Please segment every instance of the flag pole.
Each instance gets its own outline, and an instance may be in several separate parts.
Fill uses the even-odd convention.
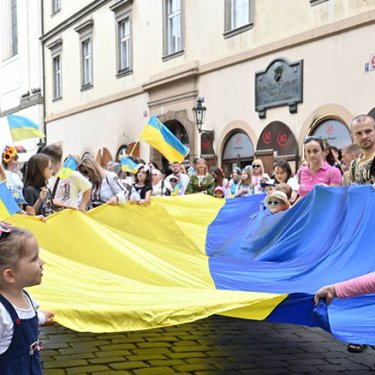
[[[129,156],[133,156],[132,155],[140,141],[139,138],[134,144],[131,151],[130,150]]]

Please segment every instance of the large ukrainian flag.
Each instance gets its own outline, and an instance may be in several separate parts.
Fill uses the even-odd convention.
[[[170,162],[182,162],[189,152],[189,148],[183,145],[164,124],[162,124],[156,115],[152,115],[148,123],[142,132],[140,136],[141,139],[148,143],[164,155],[166,159]]]
[[[30,290],[44,308],[54,309],[58,323],[79,331],[104,332],[146,329],[184,323],[216,314],[252,319],[299,324],[321,327],[343,340],[355,343],[375,344],[375,294],[344,300],[336,300],[328,307],[323,303],[314,309],[313,298],[315,291],[323,285],[330,284],[375,271],[375,235],[373,229],[375,218],[374,191],[371,186],[358,186],[330,188],[318,186],[306,197],[286,212],[276,215],[268,215],[261,207],[262,196],[238,198],[226,201],[199,194],[186,196],[153,198],[150,206],[131,205],[103,206],[84,214],[73,210],[65,210],[48,218],[46,222],[23,215],[15,215],[10,220],[13,224],[29,228],[37,237],[42,248],[41,255],[45,262],[43,284]]]

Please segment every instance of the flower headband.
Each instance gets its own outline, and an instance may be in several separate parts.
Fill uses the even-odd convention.
[[[17,155],[17,151],[15,147],[13,146],[6,146],[3,152],[2,157],[3,161],[6,163],[8,163]]]

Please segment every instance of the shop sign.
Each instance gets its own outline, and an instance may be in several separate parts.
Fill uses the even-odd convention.
[[[257,146],[257,150],[268,150],[272,149],[276,152],[278,156],[287,155],[298,155],[298,146],[295,137],[288,126],[281,122],[275,121],[266,126],[266,127],[261,134]]]
[[[239,132],[232,135],[227,142],[223,154],[222,159],[224,160],[235,159],[250,158],[254,156],[254,148],[252,143],[249,137],[244,133]]]

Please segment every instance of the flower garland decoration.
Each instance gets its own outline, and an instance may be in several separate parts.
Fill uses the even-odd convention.
[[[6,146],[3,152],[2,158],[5,163],[9,163],[17,154],[16,148],[13,146]]]

